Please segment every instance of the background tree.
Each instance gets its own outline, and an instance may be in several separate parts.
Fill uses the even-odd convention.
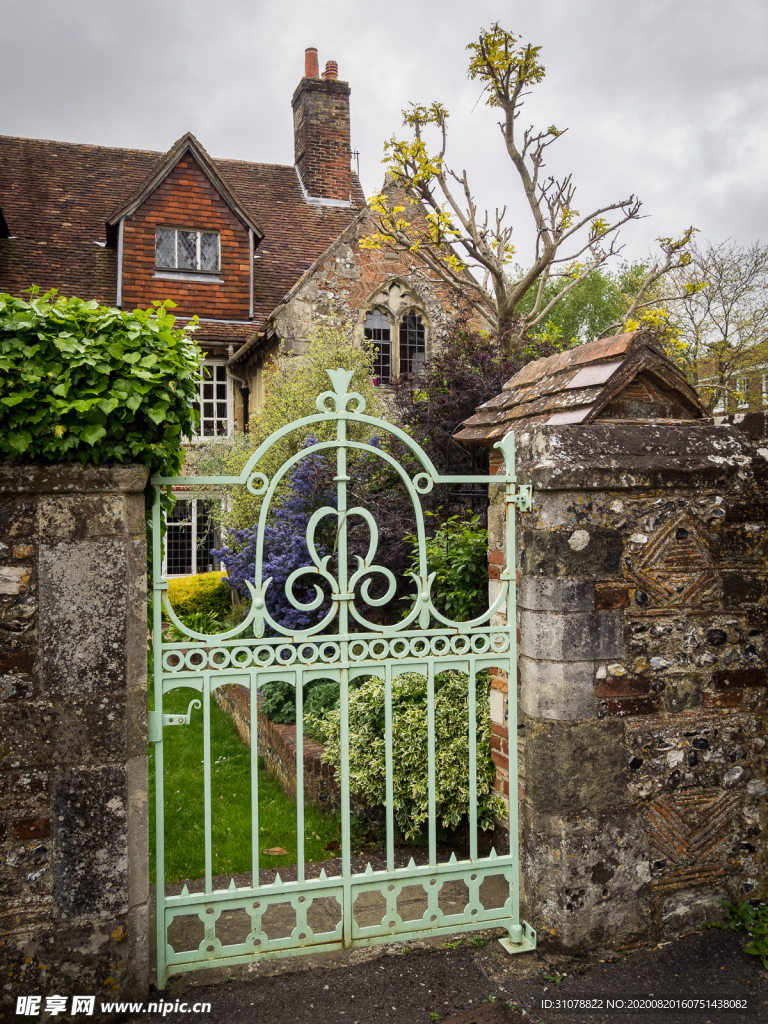
[[[544,174],[546,150],[564,133],[554,125],[542,130],[530,127],[520,132],[517,125],[528,89],[544,80],[545,70],[539,59],[540,48],[521,43],[519,37],[495,24],[467,47],[471,55],[468,70],[469,79],[482,81],[487,105],[501,112],[500,129],[536,233],[533,256],[526,270],[516,271],[512,226],[505,223],[506,208],[497,208],[494,215],[479,212],[465,171],[456,172],[445,164],[448,112],[442,104],[414,105],[404,113],[404,124],[414,130],[411,140],[390,139],[384,150],[393,187],[373,197],[370,204],[377,217],[377,231],[363,242],[370,248],[386,246],[411,250],[440,279],[456,288],[499,338],[506,355],[516,357],[524,350],[527,333],[549,321],[554,306],[618,252],[615,235],[623,224],[638,219],[641,203],[635,196],[603,205],[583,217],[574,205],[576,188],[569,173],[560,179]],[[661,239],[661,256],[641,283],[630,315],[636,314],[647,300],[645,294],[663,275],[682,263],[691,234],[690,228],[679,240]],[[429,153],[423,132],[430,126],[436,128],[441,142],[436,153]]]
[[[674,305],[681,338],[678,360],[692,384],[708,395],[712,405],[731,411],[746,398],[739,383],[753,366],[768,359],[768,246],[757,243],[744,247],[727,240],[717,245],[709,243],[691,246],[691,264],[676,274],[678,287],[683,297]]]

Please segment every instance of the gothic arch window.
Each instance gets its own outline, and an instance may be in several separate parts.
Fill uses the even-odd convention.
[[[413,311],[405,315],[400,322],[399,331],[399,374],[412,374],[420,372],[423,368],[426,360],[426,354],[425,331],[422,318]]]
[[[374,376],[380,384],[388,384],[392,377],[392,360],[391,329],[390,322],[386,315],[378,310],[373,310],[367,314],[364,329],[365,338],[372,342],[375,348],[374,365]]]

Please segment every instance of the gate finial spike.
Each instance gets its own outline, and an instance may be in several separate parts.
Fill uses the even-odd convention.
[[[230,884],[229,887],[229,891],[233,891],[237,889],[234,878],[231,878]]]
[[[279,872],[276,872],[274,883],[276,885],[280,886],[283,884]]]
[[[368,874],[372,874],[373,870],[370,861],[367,864],[366,869],[364,873],[367,875]]]
[[[189,896],[189,892],[186,883],[185,883],[182,888],[181,895],[182,897],[186,897]]]
[[[326,872],[324,868],[322,868],[319,876],[320,880],[325,880],[327,877]]]
[[[489,855],[489,859],[497,859],[497,854],[495,850],[495,847],[492,847]]]
[[[455,851],[452,851],[449,863],[453,864],[457,862]]]
[[[416,867],[413,857],[411,857],[408,864],[408,869],[411,869]]]

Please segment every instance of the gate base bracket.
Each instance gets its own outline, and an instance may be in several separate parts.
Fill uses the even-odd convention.
[[[507,953],[514,954],[534,951],[537,947],[537,935],[535,930],[526,922],[522,922],[521,928],[522,934],[519,942],[515,943],[508,937],[500,938],[498,941]]]

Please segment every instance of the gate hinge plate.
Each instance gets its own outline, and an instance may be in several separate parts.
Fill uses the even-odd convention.
[[[148,736],[149,742],[158,742],[162,741],[162,730],[164,726],[179,725],[190,725],[192,707],[201,708],[201,702],[195,699],[191,701],[186,714],[162,714],[161,712],[153,711],[148,713]]]
[[[150,711],[148,714],[148,742],[154,743],[162,741],[162,712]]]
[[[532,504],[532,485],[528,484],[517,485],[515,492],[507,495],[506,502],[516,504],[520,512],[530,511]]]

